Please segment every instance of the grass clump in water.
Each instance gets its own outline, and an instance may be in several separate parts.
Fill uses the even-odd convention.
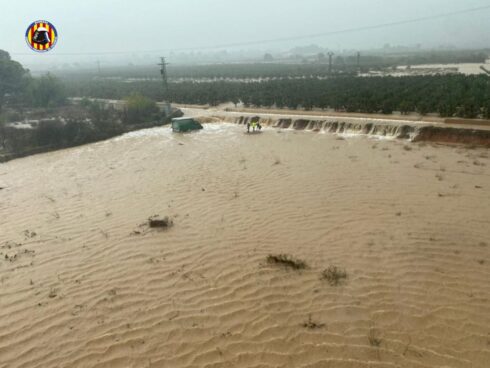
[[[305,328],[313,330],[314,329],[319,329],[324,327],[326,325],[323,323],[316,322],[312,320],[311,314],[310,313],[308,320],[309,321],[304,322],[302,326]]]
[[[382,340],[380,336],[379,338],[379,333],[378,331],[374,329],[370,329],[368,336],[368,340],[370,345],[374,347],[380,347]]]
[[[341,282],[347,278],[347,273],[345,270],[333,265],[332,265],[325,269],[322,273],[322,279],[328,281],[330,285],[335,286],[339,285]]]
[[[280,265],[297,270],[306,269],[308,266],[305,261],[298,259],[297,259],[290,255],[286,254],[280,254],[276,255],[270,254],[267,257],[267,262],[270,264]]]

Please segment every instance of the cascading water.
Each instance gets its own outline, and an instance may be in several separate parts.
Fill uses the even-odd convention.
[[[358,119],[347,119],[340,121],[334,118],[326,119],[304,119],[282,118],[275,118],[255,116],[241,116],[232,119],[232,122],[239,124],[245,124],[253,120],[259,121],[261,125],[284,129],[305,130],[319,132],[326,132],[335,134],[358,135],[365,135],[398,139],[403,139],[413,141],[425,141],[449,143],[454,143],[475,144],[479,145],[490,146],[490,130],[480,129],[456,128],[448,126],[443,126],[404,121],[377,120],[371,119],[362,120]]]

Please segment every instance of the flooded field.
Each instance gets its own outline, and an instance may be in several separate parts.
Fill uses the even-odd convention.
[[[172,134],[167,127],[134,132],[107,141],[15,160],[0,165],[0,367],[457,367],[486,367],[490,358],[490,150],[460,145],[440,145],[371,137],[266,128],[261,134],[247,135],[242,124],[212,123],[196,134]],[[148,227],[148,218],[169,216],[174,225],[164,229]],[[286,253],[294,262],[274,262]]]

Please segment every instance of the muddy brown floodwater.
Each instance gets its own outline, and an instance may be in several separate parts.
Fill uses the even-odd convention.
[[[262,134],[245,135],[243,126],[213,122],[197,133],[179,135],[164,127],[135,132],[103,142],[15,160],[0,165],[0,281],[0,367],[473,367],[487,367],[490,360],[490,165],[489,149],[369,138],[265,128]],[[268,255],[287,254],[306,263],[302,270],[267,262]],[[173,226],[161,230],[144,225],[154,215],[171,218]],[[322,278],[323,270],[344,270],[347,276],[334,283]]]

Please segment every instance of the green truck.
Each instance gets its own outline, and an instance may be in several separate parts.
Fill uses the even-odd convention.
[[[192,118],[187,118],[181,117],[183,118],[173,118],[171,122],[173,132],[187,132],[189,131],[203,129],[203,127],[199,122]]]

